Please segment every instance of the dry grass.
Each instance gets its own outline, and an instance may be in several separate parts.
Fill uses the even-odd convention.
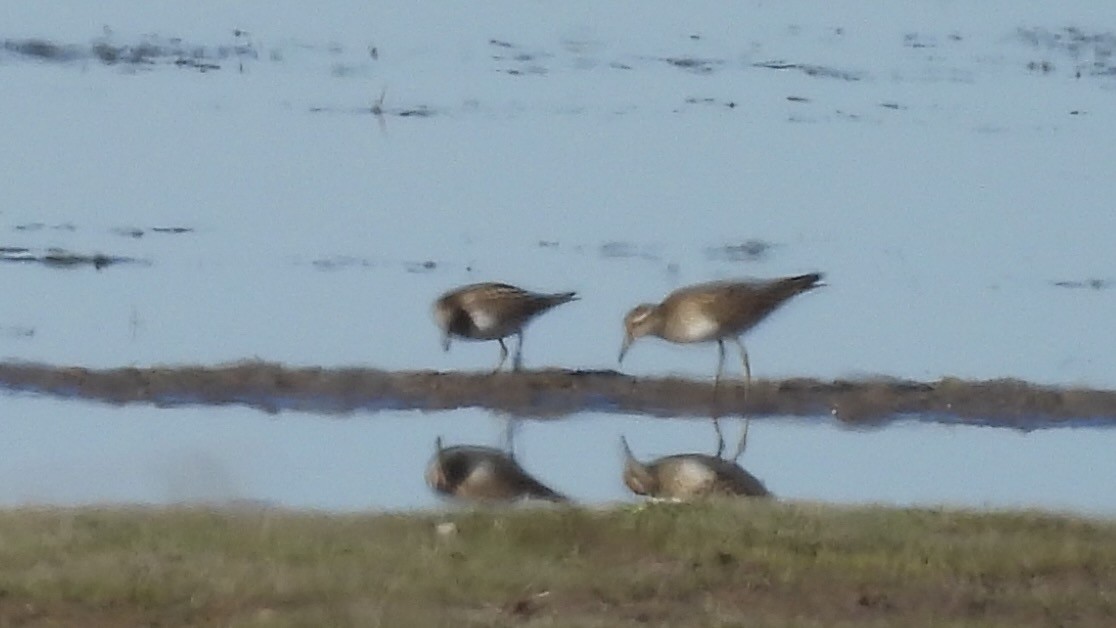
[[[351,625],[355,626],[504,625],[902,625],[1116,624],[1116,523],[1033,513],[979,513],[933,510],[852,509],[775,503],[717,502],[694,505],[663,504],[602,510],[567,508],[520,509],[408,515],[328,515],[277,511],[178,509],[65,509],[0,511],[0,625]],[[437,535],[435,525],[447,521],[457,526],[454,535]]]

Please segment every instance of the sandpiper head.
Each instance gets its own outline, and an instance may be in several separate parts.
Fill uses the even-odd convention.
[[[624,484],[634,493],[640,495],[654,496],[659,490],[658,481],[651,469],[634,457],[624,437],[620,437],[625,460],[623,475]]]
[[[652,304],[640,304],[629,311],[624,320],[625,330],[625,338],[620,352],[618,361],[622,361],[631,344],[637,339],[645,335],[653,333],[658,325],[657,306]]]

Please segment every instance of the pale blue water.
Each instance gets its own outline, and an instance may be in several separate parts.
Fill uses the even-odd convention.
[[[444,505],[423,483],[423,473],[438,434],[449,444],[503,445],[504,419],[481,411],[377,413],[328,418],[291,412],[272,415],[238,407],[161,409],[139,406],[120,407],[22,396],[6,396],[0,430],[0,505],[131,503],[259,502],[288,507],[349,511],[428,508]],[[906,422],[871,431],[851,430],[823,418],[755,420],[750,427],[748,448],[739,461],[782,499],[835,502],[1057,509],[1106,516],[1116,516],[1116,493],[1110,488],[1116,474],[1116,429],[1049,429],[1023,433],[1007,429]],[[679,452],[712,452],[716,442],[709,421],[656,419],[608,415],[584,415],[558,421],[523,421],[517,429],[516,454],[525,469],[579,501],[592,504],[635,500],[621,484],[620,434],[624,434],[640,459]],[[725,420],[726,437],[733,446],[740,425]]]
[[[107,66],[90,57],[55,64],[0,50],[0,173],[0,246],[124,255],[146,264],[69,270],[0,263],[0,358],[93,366],[215,363],[254,357],[303,365],[478,369],[494,362],[495,346],[461,343],[443,355],[428,311],[431,300],[451,285],[494,278],[541,290],[579,290],[583,299],[541,319],[527,331],[526,366],[614,368],[624,311],[687,283],[717,278],[825,271],[830,287],[798,299],[746,338],[757,377],[1012,377],[1052,384],[1116,387],[1116,290],[1056,287],[1055,282],[1116,282],[1115,197],[1116,73],[1110,72],[1116,13],[1100,0],[1030,6],[1004,0],[979,4],[854,2],[820,8],[813,2],[710,4],[573,2],[548,5],[448,2],[419,8],[368,3],[230,2],[205,0],[173,6],[117,0],[78,6],[68,2],[8,3],[0,41],[36,37],[88,50],[101,37],[120,46],[176,38],[207,51],[248,41],[259,54],[205,73],[168,63]],[[330,508],[414,507],[435,503],[417,483],[436,430],[492,443],[500,428],[475,411],[416,417],[391,413],[334,419],[285,414],[273,420],[248,410],[119,408],[0,395],[0,420],[9,434],[0,483],[13,489],[6,502],[158,501],[232,496]],[[1111,473],[1101,473],[1112,445],[1110,430],[1007,431],[911,424],[869,433],[846,432],[826,422],[758,422],[747,464],[779,494],[808,500],[1027,504],[1110,513]],[[615,436],[626,431],[640,453],[709,448],[706,425],[589,416],[523,428],[524,455],[560,488],[594,501],[623,497],[616,475]],[[647,341],[634,347],[623,368],[635,374],[711,376],[716,350]],[[709,249],[753,240],[771,243],[768,256],[749,262],[708,255]],[[383,91],[388,112],[428,107],[430,117],[372,116],[369,108]],[[1052,37],[1072,25],[1091,38],[1075,48]],[[765,63],[823,67],[830,75],[756,67]],[[158,234],[152,227],[188,227],[189,234]],[[670,61],[708,61],[706,73]]]

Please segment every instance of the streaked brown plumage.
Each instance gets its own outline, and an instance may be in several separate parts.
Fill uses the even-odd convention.
[[[633,342],[640,337],[651,335],[676,343],[689,343],[717,341],[719,349],[719,361],[714,383],[718,383],[724,368],[724,339],[732,339],[740,349],[746,382],[751,379],[748,355],[740,337],[792,297],[821,285],[822,274],[817,273],[764,281],[719,281],[697,284],[679,289],[670,294],[660,304],[641,304],[632,309],[625,317],[625,338],[618,358],[621,362]]]
[[[568,498],[541,483],[530,475],[508,454],[498,449],[487,447],[462,445],[443,448],[440,436],[436,440],[436,451],[425,472],[426,483],[437,493],[463,500],[487,503],[507,502],[528,498],[559,502],[569,502]]]
[[[625,438],[620,437],[625,457],[623,476],[624,483],[633,493],[650,497],[688,500],[720,495],[725,496],[770,497],[770,493],[762,482],[735,462],[720,457],[697,453],[688,453],[665,456],[644,464],[633,456]]]
[[[443,348],[448,351],[452,337],[473,340],[498,340],[501,349],[500,358],[494,371],[499,371],[507,357],[508,351],[503,339],[514,334],[519,338],[512,366],[517,370],[521,367],[522,359],[523,329],[535,317],[557,306],[577,299],[575,292],[549,294],[531,292],[508,284],[487,282],[464,286],[448,292],[437,299],[434,305],[434,317],[443,334]]]

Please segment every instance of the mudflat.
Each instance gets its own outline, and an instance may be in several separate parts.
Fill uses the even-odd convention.
[[[274,413],[286,409],[327,413],[405,409],[438,410],[478,407],[529,417],[558,417],[585,411],[676,417],[743,416],[833,416],[850,424],[873,425],[912,416],[941,421],[984,424],[1030,429],[1055,425],[1101,425],[1116,422],[1116,390],[1051,387],[1014,379],[976,381],[948,378],[930,383],[886,378],[826,381],[815,379],[755,380],[746,394],[740,381],[724,381],[715,389],[711,382],[672,377],[652,378],[630,376],[615,371],[549,370],[492,373],[419,371],[392,371],[355,367],[336,368],[296,367],[255,360],[220,365],[133,367],[102,369],[12,362],[0,364],[0,387],[11,390],[116,403],[148,403],[161,406],[242,404]]]

